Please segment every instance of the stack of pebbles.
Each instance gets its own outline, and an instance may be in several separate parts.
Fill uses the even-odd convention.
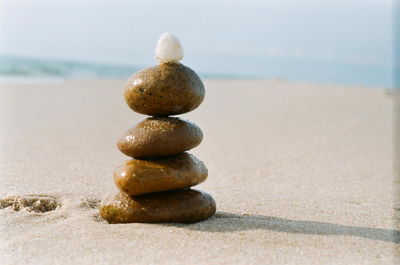
[[[136,112],[152,116],[140,122],[130,129],[118,140],[117,145],[121,152],[133,158],[116,169],[114,173],[114,181],[120,193],[103,201],[100,210],[100,215],[110,223],[190,223],[200,221],[210,217],[216,212],[216,203],[209,194],[189,188],[202,182],[207,178],[208,172],[206,166],[194,156],[186,152],[200,144],[203,137],[201,129],[193,123],[179,118],[170,116],[188,112],[199,106],[204,99],[205,93],[203,83],[195,72],[179,62],[183,56],[183,51],[178,39],[170,33],[165,33],[159,39],[156,50],[156,58],[161,64],[135,73],[129,80],[125,90],[125,99],[130,108]]]

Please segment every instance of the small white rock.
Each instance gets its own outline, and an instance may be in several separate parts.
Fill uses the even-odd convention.
[[[160,63],[175,63],[182,59],[183,57],[183,50],[179,40],[178,41],[177,37],[172,34],[167,32],[161,35],[157,43],[157,46],[155,50],[155,59]]]

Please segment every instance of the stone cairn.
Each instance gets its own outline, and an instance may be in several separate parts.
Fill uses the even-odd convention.
[[[208,193],[189,188],[204,181],[207,177],[208,171],[205,165],[193,155],[186,152],[200,144],[203,137],[201,129],[193,123],[179,118],[170,116],[188,112],[199,106],[203,100],[205,95],[204,85],[196,73],[179,62],[183,57],[183,51],[179,41],[175,36],[169,33],[164,33],[158,41],[156,51],[156,59],[161,63],[157,66],[145,69],[136,73],[129,79],[125,89],[125,100],[129,107],[136,112],[152,116],[140,122],[131,128],[118,140],[117,145],[120,151],[132,159],[119,166],[114,172],[114,181],[120,192],[116,195],[108,198],[103,201],[100,208],[100,215],[110,223],[192,223],[207,219],[215,213],[216,209],[215,201]]]

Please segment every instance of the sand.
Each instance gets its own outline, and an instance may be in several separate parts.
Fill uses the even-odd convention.
[[[122,92],[124,81],[69,81],[64,84],[1,85],[1,111],[0,198],[12,195],[44,195],[60,205],[55,211],[44,212],[14,211],[11,207],[0,210],[0,264],[267,264],[394,264],[394,250],[399,250],[400,232],[396,221],[393,196],[392,146],[394,142],[392,120],[393,95],[380,88],[292,83],[278,80],[258,81],[210,80],[205,82],[207,93],[205,102],[196,110],[183,116],[193,121],[202,128],[205,138],[201,145],[190,152],[204,161],[210,171],[207,181],[196,187],[213,195],[217,203],[217,214],[209,220],[191,225],[167,224],[130,224],[110,225],[99,218],[97,207],[100,199],[117,191],[112,179],[113,169],[127,158],[116,149],[115,143],[119,135],[132,125],[146,117],[132,112],[123,101]]]

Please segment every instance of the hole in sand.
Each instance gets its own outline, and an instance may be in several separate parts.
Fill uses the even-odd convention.
[[[16,211],[25,210],[31,212],[37,212],[42,213],[46,212],[53,211],[61,205],[56,198],[51,196],[43,195],[27,195],[25,196],[11,196],[4,198],[0,198],[0,209],[11,207]]]

